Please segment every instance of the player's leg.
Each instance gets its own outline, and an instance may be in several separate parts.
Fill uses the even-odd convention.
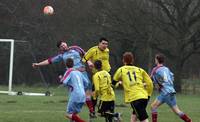
[[[133,109],[133,111],[135,111],[137,118],[142,122],[148,122],[148,115],[146,110],[146,106],[148,102],[148,100],[146,99],[138,99],[140,100],[133,101],[131,102],[131,106]]]
[[[130,104],[133,110],[131,116],[130,122],[137,122],[137,117],[135,109],[133,108],[131,104]]]
[[[131,120],[130,118],[131,122],[137,122],[137,118],[135,110],[134,109],[131,115]],[[148,103],[147,101],[145,109],[147,106],[149,101],[149,97],[148,99]]]
[[[67,110],[65,116],[67,118],[68,118],[73,121],[78,122],[86,122],[78,116],[78,114],[81,110],[84,104],[85,103],[80,102],[82,103],[72,102],[74,101],[69,101],[67,106]]]
[[[163,95],[159,95],[153,102],[151,105],[151,110],[152,122],[157,122],[158,115],[157,110],[158,107],[164,103],[164,96]]]
[[[180,118],[186,122],[192,122],[192,121],[187,114],[186,114],[179,109],[177,105],[176,105],[172,107],[173,112],[177,114]]]
[[[112,122],[113,118],[114,106],[114,100],[113,102],[109,101],[104,101],[100,100],[99,103],[98,110],[98,114],[99,112],[101,116],[104,117],[106,122]]]
[[[95,113],[95,107],[97,104],[97,99],[98,98],[94,99],[95,98],[92,94],[91,96],[91,100],[93,104],[93,109]],[[92,83],[91,91],[95,91],[93,90],[95,89],[93,84]]]
[[[86,92],[86,104],[88,108],[90,113],[94,113],[93,103],[91,98],[92,92],[91,90],[87,89]]]
[[[85,122],[85,121],[81,119],[78,115],[79,114],[72,113],[74,114],[65,114],[65,118],[67,118],[71,121],[69,122]]]
[[[114,101],[106,101],[104,105],[104,109],[105,115],[108,121],[109,122],[113,122],[114,113],[114,109],[115,105],[114,107]]]
[[[90,117],[97,117],[95,115],[95,111],[92,99],[92,82],[89,80],[88,73],[85,71],[81,73],[85,76],[84,77],[88,80],[88,86],[89,87],[85,88],[86,94],[86,104],[88,108],[90,113]]]
[[[192,122],[192,121],[186,114],[181,111],[177,105],[176,100],[175,94],[172,94],[167,97],[169,97],[166,102],[171,108],[173,111],[175,113],[183,120],[186,122]]]
[[[104,104],[105,115],[107,118],[109,122],[112,122],[114,118],[114,121],[116,122],[120,122],[122,120],[121,117],[121,113],[117,112],[114,112],[115,106],[115,102],[113,101],[105,101]]]
[[[136,114],[133,114],[132,112],[131,117],[131,122],[137,122],[137,118]]]
[[[106,115],[105,114],[105,104],[104,106],[105,102],[101,100],[100,99],[98,107],[98,111],[97,112],[101,115],[99,116],[104,117],[106,122],[108,122],[108,119]]]

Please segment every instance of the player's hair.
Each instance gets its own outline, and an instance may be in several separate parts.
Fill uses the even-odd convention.
[[[63,42],[67,43],[65,41],[61,40],[59,42],[58,40],[56,45],[59,49],[60,47],[60,46],[62,43]]]
[[[100,70],[102,67],[102,62],[100,60],[96,60],[94,63],[94,67],[98,70]]]
[[[68,68],[72,68],[74,64],[74,63],[72,58],[68,58],[66,61],[66,65]]]
[[[158,63],[162,64],[163,62],[164,64],[165,56],[163,54],[159,53],[157,54],[156,54],[155,58],[157,59]]]
[[[107,39],[103,37],[102,36],[99,40],[100,44],[103,40],[104,41],[108,42],[108,39]]]
[[[124,63],[126,63],[128,65],[133,65],[134,60],[134,56],[133,56],[132,52],[125,52],[123,55],[123,59]]]

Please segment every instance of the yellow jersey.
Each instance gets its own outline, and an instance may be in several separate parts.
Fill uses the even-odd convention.
[[[109,73],[107,71],[104,70],[96,72],[93,76],[93,81],[95,89],[94,93],[94,97],[95,99],[98,95],[100,98],[100,100],[105,101],[111,101],[115,100],[115,94],[113,88],[111,86],[112,82],[111,81],[111,77]]]
[[[109,63],[109,49],[107,48],[103,51],[98,48],[98,46],[95,46],[91,48],[87,51],[82,60],[84,62],[88,62],[86,61],[90,60],[94,63],[96,60],[100,60],[102,63],[102,70],[106,70],[108,72],[110,71],[111,67]],[[94,67],[92,70],[93,73],[96,73],[97,71]]]
[[[138,67],[134,66],[127,65],[120,67],[115,73],[113,79],[115,81],[122,81],[122,85],[124,89],[124,98],[126,103],[130,103],[131,102],[140,99],[147,99],[149,95],[150,96],[151,96],[153,89],[153,84],[151,79],[147,73],[142,69]]]

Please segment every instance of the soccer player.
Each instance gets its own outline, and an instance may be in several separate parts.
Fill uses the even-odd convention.
[[[96,60],[100,60],[102,63],[102,70],[104,70],[108,72],[110,72],[111,67],[109,63],[109,56],[108,41],[106,38],[100,38],[98,46],[95,46],[91,48],[87,51],[83,57],[82,61],[88,64],[89,68],[91,69],[93,74],[95,74],[98,70],[94,68],[94,63]],[[92,99],[93,103],[93,109],[95,112],[95,106],[97,102],[97,100]]]
[[[114,112],[115,104],[115,94],[113,88],[110,86],[112,85],[111,78],[110,74],[107,71],[103,70],[102,69],[102,62],[99,60],[98,60],[94,62],[94,68],[98,70],[93,76],[93,81],[95,90],[94,91],[94,98],[95,100],[97,96],[100,97],[100,102],[98,108],[98,113],[102,114],[100,115],[104,117],[105,117],[106,122],[112,122],[114,117],[120,121],[120,113],[116,113]]]
[[[183,120],[186,122],[192,122],[192,120],[184,113],[179,109],[176,103],[176,98],[175,96],[176,92],[173,84],[174,78],[173,74],[168,67],[164,66],[164,64],[165,58],[163,54],[156,54],[155,59],[155,63],[157,66],[153,68],[152,72],[151,73],[151,78],[153,79],[154,83],[157,87],[158,88],[160,93],[159,95],[154,101],[151,105],[152,118],[152,122],[157,122],[157,116],[158,116],[157,112],[157,108],[164,103],[168,104],[169,106],[172,110],[175,113]]]
[[[79,71],[85,76],[88,81],[90,81],[89,79],[87,74],[85,66],[81,60],[82,60],[82,57],[80,57],[84,55],[84,53],[85,53],[83,49],[77,46],[74,46],[68,47],[67,43],[63,41],[58,41],[57,44],[58,49],[59,47],[60,52],[61,53],[53,57],[51,57],[45,60],[38,63],[33,63],[32,65],[34,68],[47,65],[54,63],[65,62],[66,65],[66,59],[71,58],[73,59],[74,64],[73,68]],[[91,83],[92,82],[89,82],[88,88],[86,90],[86,103],[88,107],[90,112],[90,116],[92,116],[94,113],[92,100],[91,102],[91,96],[92,90],[90,90],[92,86]]]
[[[152,81],[147,73],[141,68],[137,67],[133,65],[134,59],[134,57],[132,53],[130,52],[125,52],[123,55],[123,60],[124,66],[118,68],[114,75],[113,80],[113,85],[114,85],[119,81],[121,81],[124,89],[125,101],[125,103],[130,103],[131,107],[132,107],[133,111],[131,115],[131,122],[135,122],[137,121],[137,117],[141,122],[148,122],[148,117],[146,109],[148,103],[148,99],[151,95],[153,90],[153,85]]]
[[[82,60],[82,61],[86,63],[87,62],[89,66],[92,70],[93,73],[96,73],[97,71],[98,70],[94,68],[94,63],[96,60],[100,60],[102,63],[102,69],[108,72],[110,72],[111,67],[109,63],[109,56],[108,41],[106,38],[100,38],[98,46],[95,46],[89,49],[85,54]]]
[[[79,112],[80,114],[81,108],[82,108],[84,104],[86,99],[85,90],[83,90],[87,87],[88,83],[88,80],[84,77],[82,73],[74,68],[72,68],[73,66],[73,59],[69,58],[66,61],[66,65],[68,69],[67,70],[62,78],[60,82],[64,84],[64,86],[68,87],[69,89],[69,98],[67,106],[67,108],[66,112],[65,117],[68,118],[73,121],[78,122],[85,122],[85,121],[81,119],[78,115]]]

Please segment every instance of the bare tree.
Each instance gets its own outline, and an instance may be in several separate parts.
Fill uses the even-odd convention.
[[[200,21],[199,23],[200,17],[200,1],[198,0],[151,0],[152,5],[154,5],[154,13],[146,12],[146,14],[153,14],[153,18],[150,19],[154,22],[154,27],[158,29],[158,35],[154,39],[154,41],[151,41],[151,47],[165,54],[170,60],[174,62],[174,65],[176,80],[175,84],[178,91],[181,91],[181,82],[180,78],[182,77],[182,70],[186,61],[193,55],[196,54],[200,54]]]

